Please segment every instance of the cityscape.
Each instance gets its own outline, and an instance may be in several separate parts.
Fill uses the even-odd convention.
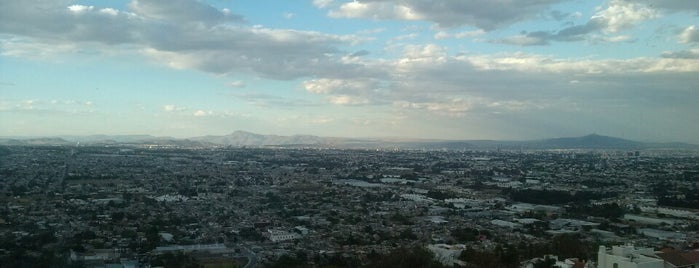
[[[348,149],[313,146],[244,146],[159,143],[155,142],[57,145],[47,142],[40,145],[5,145],[0,148],[0,197],[2,201],[0,224],[0,260],[5,267],[691,267],[699,264],[699,160],[698,150],[660,149],[495,149],[471,150],[370,148]]]
[[[443,268],[699,268],[699,0],[109,0],[0,0],[0,268]]]

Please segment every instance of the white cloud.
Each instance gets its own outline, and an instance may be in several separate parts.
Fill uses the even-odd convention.
[[[480,36],[485,34],[486,33],[483,29],[479,29],[477,30],[469,31],[465,31],[452,34],[449,33],[445,31],[438,31],[434,36],[435,39],[446,39],[453,38],[460,39],[474,37]]]
[[[322,116],[318,117],[312,118],[310,122],[313,124],[326,124],[331,123],[335,121],[335,119],[327,116]]]
[[[404,56],[403,60],[415,61],[417,60],[440,61],[444,61],[447,55],[445,48],[435,44],[427,44],[425,45],[409,45],[405,46],[404,51]]]
[[[342,4],[337,10],[331,10],[328,14],[329,16],[339,18],[367,18],[384,20],[385,19],[408,20],[418,20],[422,19],[422,16],[416,13],[411,7],[399,4],[376,2],[368,2],[355,1]]]
[[[0,100],[0,112],[8,112],[24,114],[30,113],[33,114],[44,114],[48,115],[59,114],[86,114],[95,112],[95,107],[94,102],[90,101],[74,100],[59,100],[53,99],[48,101],[39,99],[13,100]]]
[[[360,92],[364,92],[373,89],[377,87],[377,81],[369,79],[335,79],[324,78],[318,79],[304,81],[303,84],[304,88],[309,92],[320,94],[325,94],[343,92],[351,92],[355,93]]]
[[[196,118],[197,117],[209,116],[213,114],[213,112],[211,111],[198,110],[193,113],[193,114]]]
[[[481,29],[477,29],[479,30],[467,31],[461,32],[454,34],[454,37],[458,39],[473,37],[480,36],[485,34],[485,31]]]
[[[228,82],[228,86],[236,88],[242,88],[246,87],[246,86],[245,82],[241,81],[234,81],[229,83]]]
[[[453,99],[448,99],[441,102],[420,102],[398,101],[394,102],[394,106],[406,109],[414,109],[423,110],[437,114],[453,117],[461,117],[465,116],[468,111],[472,109],[473,105],[470,101],[458,98]]]
[[[177,106],[172,104],[167,104],[162,107],[164,111],[169,112],[183,111],[187,109],[186,108]]]
[[[99,10],[100,13],[109,15],[113,16],[117,16],[119,13],[119,11],[115,9],[111,8],[104,8]]]
[[[439,40],[443,39],[447,39],[451,37],[452,36],[448,33],[444,31],[438,31],[434,36],[434,38]]]
[[[0,55],[33,59],[48,59],[53,58],[58,55],[69,53],[75,53],[80,51],[79,47],[75,44],[69,43],[57,43],[53,44],[41,42],[37,42],[33,39],[16,37],[2,40],[0,40]]]
[[[363,105],[368,104],[371,102],[369,100],[361,97],[358,97],[346,95],[338,95],[336,96],[332,96],[328,97],[328,101],[333,104],[340,105]]]
[[[90,11],[94,9],[94,6],[75,5],[72,5],[67,7],[67,9],[71,12],[79,14],[84,13]]]
[[[514,54],[492,55],[461,56],[455,58],[469,63],[478,68],[484,70],[515,70],[523,72],[532,72],[557,73],[570,72],[576,74],[624,73],[680,72],[695,72],[699,71],[699,62],[683,59],[657,58],[637,58],[625,60],[610,59],[606,60],[566,59],[559,59],[538,55],[519,53]]]
[[[691,43],[699,43],[699,29],[697,29],[695,25],[691,25],[683,30],[679,36],[679,39],[680,43],[686,43],[684,44]]]
[[[607,8],[596,13],[590,20],[599,21],[605,26],[604,30],[608,32],[615,33],[633,26],[640,22],[657,17],[657,12],[653,9],[643,4],[632,2],[625,0],[611,0]]]
[[[617,35],[619,36],[614,36],[608,37],[604,39],[605,41],[614,43],[617,42],[621,42],[628,41],[633,39],[632,36],[628,35]]]
[[[313,5],[319,8],[325,8],[332,4],[333,2],[333,0],[313,0]]]

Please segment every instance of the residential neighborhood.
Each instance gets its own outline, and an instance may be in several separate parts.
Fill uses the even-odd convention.
[[[427,150],[211,147],[183,148],[160,146],[2,146],[0,150],[0,259],[3,267],[389,267],[391,261],[424,254],[435,267],[699,267],[699,161],[693,151],[555,150]]]

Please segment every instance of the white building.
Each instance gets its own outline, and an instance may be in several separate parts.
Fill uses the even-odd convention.
[[[458,258],[462,252],[466,247],[462,244],[453,245],[443,244],[433,244],[426,247],[435,255],[435,259],[444,265],[449,266],[453,266],[455,265],[462,266],[466,264],[462,261],[458,259]]]
[[[417,194],[401,194],[400,197],[404,199],[411,200],[417,202],[426,202],[430,203],[434,202],[432,199],[423,195]]]
[[[649,237],[656,238],[660,240],[673,241],[682,241],[686,240],[686,234],[677,232],[674,232],[656,229],[650,228],[642,228],[638,230],[639,233]]]
[[[275,230],[269,229],[268,231],[270,240],[273,242],[278,242],[297,239],[302,237],[301,236],[301,235],[297,233],[295,233],[279,230]]]
[[[598,268],[664,268],[664,261],[656,256],[652,248],[636,248],[633,246],[613,246],[611,250],[609,250],[604,246],[599,246],[598,257]]]
[[[512,228],[517,228],[521,227],[521,224],[497,219],[493,220],[491,220],[491,224],[501,227]]]

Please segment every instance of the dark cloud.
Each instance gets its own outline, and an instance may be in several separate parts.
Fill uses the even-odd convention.
[[[367,50],[361,50],[356,52],[355,52],[349,55],[351,57],[360,57],[365,56],[370,54],[371,53]]]
[[[684,50],[680,51],[666,52],[661,55],[661,56],[665,58],[686,59],[699,59],[699,49],[695,49],[691,50]]]
[[[174,21],[184,23],[203,23],[211,25],[226,22],[242,22],[243,18],[241,15],[233,14],[224,10],[219,10],[207,4],[200,1],[188,0],[170,0],[165,2],[156,0],[133,0],[129,5],[131,11],[138,15],[147,18],[168,21]]]
[[[657,8],[672,11],[687,11],[694,12],[699,16],[699,1],[693,0],[644,0],[646,1],[641,1],[653,8]]]
[[[360,41],[357,37],[326,34],[314,32],[269,29],[241,24],[242,16],[234,14],[227,10],[219,10],[202,2],[193,0],[160,1],[148,0],[135,0],[128,4],[129,10],[101,9],[89,6],[72,5],[70,1],[53,1],[32,0],[28,1],[0,1],[0,33],[30,38],[34,42],[49,44],[81,44],[100,43],[110,45],[130,45],[163,62],[178,68],[191,68],[219,74],[235,71],[250,72],[264,77],[278,79],[290,79],[306,76],[320,76],[344,71],[348,76],[359,70],[355,65],[340,63],[341,56],[346,54],[338,49],[339,46],[348,45]]]
[[[434,22],[444,28],[450,28],[468,25],[474,26],[486,30],[493,30],[531,17],[546,9],[552,4],[565,1],[566,0],[472,0],[468,1],[460,0],[445,0],[441,1],[421,0],[361,0],[354,2],[346,3],[338,8],[331,10],[330,14],[339,17],[357,17],[381,19],[414,19],[418,18]],[[369,5],[360,9],[357,3],[361,5]]]
[[[515,36],[493,40],[490,42],[526,46],[536,46],[547,45],[554,41],[561,42],[571,42],[587,40],[591,34],[603,32],[608,33],[615,33],[624,29],[629,28],[641,21],[652,18],[656,15],[653,10],[642,4],[620,1],[611,2],[607,9],[599,11],[584,24],[580,25],[572,25],[557,31],[536,31]],[[614,41],[614,38],[609,39]]]

